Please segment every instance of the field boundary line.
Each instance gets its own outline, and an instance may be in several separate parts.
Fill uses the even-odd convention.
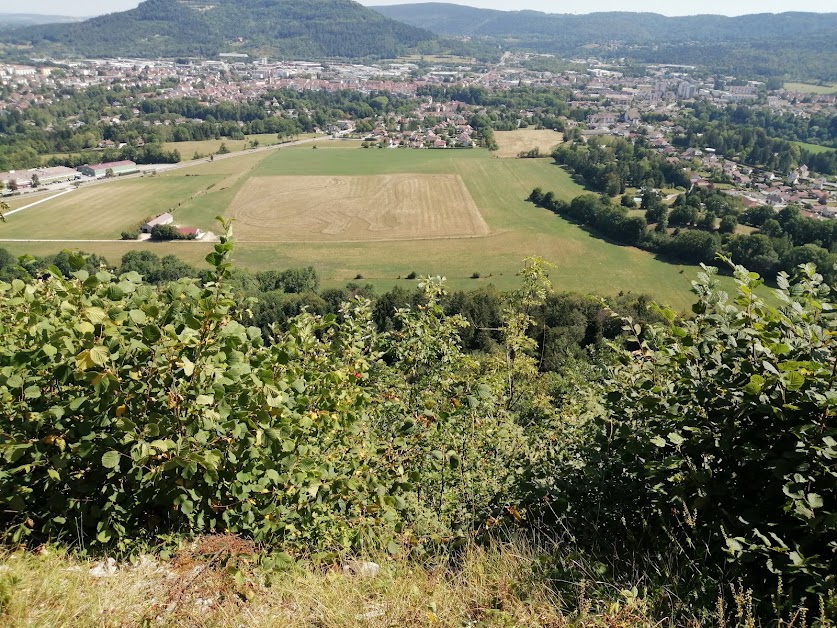
[[[45,202],[50,201],[58,197],[69,193],[75,191],[72,189],[67,189],[49,197],[41,199],[30,204],[4,213],[4,216],[7,217],[40,204]]]

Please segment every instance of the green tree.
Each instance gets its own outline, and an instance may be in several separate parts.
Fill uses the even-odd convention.
[[[734,234],[736,230],[738,225],[738,221],[737,217],[731,214],[728,214],[723,217],[720,222],[719,228],[719,232],[723,234]]]

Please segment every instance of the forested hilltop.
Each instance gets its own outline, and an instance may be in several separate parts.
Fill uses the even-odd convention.
[[[804,13],[760,14],[729,17],[714,15],[671,17],[649,13],[607,12],[578,15],[521,11],[499,11],[442,3],[418,3],[373,7],[376,11],[393,19],[446,36],[482,38],[494,41],[503,46],[564,55],[622,56],[642,63],[667,63],[706,66],[737,75],[770,76],[792,75],[828,80],[837,80],[837,52],[833,45],[833,33],[837,27],[837,13]]]
[[[210,3],[191,0],[145,0],[136,9],[101,16],[76,24],[54,24],[18,29],[0,36],[0,41],[31,46],[40,54],[47,54],[104,57],[122,56],[157,57],[193,56],[212,56],[222,52],[235,52],[301,58],[346,57],[394,57],[421,43],[435,38],[430,32],[388,19],[350,0],[279,0],[268,2],[257,0],[216,0]]]
[[[489,625],[535,625],[535,617],[516,624],[508,604],[533,598],[554,608],[539,615],[591,621],[591,611],[609,615],[608,625],[832,626],[837,608],[835,368],[837,331],[830,288],[809,264],[780,275],[773,306],[761,300],[759,276],[735,267],[738,295],[722,293],[708,268],[693,283],[696,301],[691,316],[636,301],[619,316],[606,305],[555,295],[543,260],[526,259],[517,290],[488,299],[475,294],[469,304],[451,302],[440,279],[426,278],[408,301],[372,304],[360,287],[331,296],[330,314],[306,311],[257,325],[261,310],[230,263],[234,247],[227,230],[197,278],[168,261],[133,255],[115,270],[96,258],[68,252],[40,267],[30,258],[1,257],[0,296],[0,523],[7,545],[37,546],[51,540],[87,553],[136,556],[150,546],[170,552],[197,535],[227,534],[198,544],[217,580],[235,582],[234,608],[239,609],[265,590],[253,576],[256,562],[278,582],[283,570],[339,564],[347,571],[373,569],[345,559],[370,555],[419,567],[451,558],[451,569],[467,569],[469,554],[501,544],[512,535],[538,535],[542,549],[516,558],[520,571],[467,619]],[[296,270],[256,275],[255,284],[276,292],[317,289],[312,271]],[[18,581],[3,576],[4,609],[13,608]],[[590,342],[546,345],[586,327]],[[434,605],[421,616],[451,626]]]

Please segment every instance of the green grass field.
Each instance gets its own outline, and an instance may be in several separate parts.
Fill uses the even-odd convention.
[[[252,141],[258,141],[261,146],[268,146],[281,144],[276,134],[256,134],[246,136],[245,140],[234,140],[226,138],[198,141],[174,142],[163,143],[163,147],[167,150],[178,150],[183,160],[191,160],[196,153],[206,156],[217,153],[223,143],[230,152],[240,152],[249,148]],[[316,134],[301,134],[297,139],[309,139],[317,136]]]
[[[257,140],[261,146],[278,145],[280,141],[276,134],[255,134],[247,136],[245,140],[234,140],[226,138],[197,141],[175,142],[162,143],[165,150],[178,150],[184,161],[191,160],[196,153],[206,156],[217,153],[221,145],[225,144],[230,152],[240,152],[249,148],[252,141]],[[96,163],[104,149],[90,149],[82,151],[82,155],[89,155],[90,163]],[[41,155],[42,163],[48,162],[52,157],[67,158],[73,154],[61,153]],[[297,139],[310,139],[316,137],[316,134],[300,134]]]
[[[663,263],[644,251],[609,243],[558,217],[525,201],[534,186],[553,191],[567,201],[584,191],[561,169],[547,160],[503,160],[483,150],[423,151],[364,149],[342,142],[323,142],[325,150],[312,150],[311,145],[243,155],[173,171],[159,176],[84,188],[16,215],[0,228],[0,239],[84,239],[117,238],[120,231],[151,215],[174,208],[176,222],[218,231],[215,216],[225,214],[241,188],[253,177],[388,175],[402,173],[459,175],[491,230],[490,236],[474,238],[405,240],[400,241],[256,243],[239,242],[236,254],[237,264],[255,270],[314,265],[326,286],[342,285],[360,275],[381,290],[398,283],[408,286],[416,283],[397,279],[411,272],[446,276],[453,288],[471,288],[491,283],[504,290],[519,285],[515,275],[526,256],[540,255],[556,265],[550,276],[558,289],[610,295],[624,291],[644,292],[676,307],[685,309],[692,301],[688,286],[698,269]],[[145,247],[162,255],[171,253],[199,265],[211,246],[207,243],[168,243],[108,242],[61,244],[54,242],[13,243],[0,241],[0,245],[15,253],[50,254],[69,246],[101,254],[116,263],[126,251]],[[480,273],[480,280],[469,279],[473,273]]]
[[[828,94],[837,93],[837,84],[833,83],[824,85],[818,85],[796,82],[789,83],[785,83],[784,88],[789,91],[816,94]]]
[[[816,154],[829,152],[837,149],[821,146],[816,144],[812,144],[803,142],[794,142],[792,143],[810,152]]]

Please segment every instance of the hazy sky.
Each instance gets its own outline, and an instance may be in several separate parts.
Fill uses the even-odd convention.
[[[673,2],[669,0],[634,0],[629,3],[619,0],[591,0],[568,2],[548,0],[456,0],[457,4],[509,10],[531,9],[557,13],[586,13],[600,11],[647,11],[670,15],[685,15],[699,12],[732,15],[769,12],[800,11],[829,12],[837,10],[834,0],[703,0],[699,2]],[[0,12],[19,13],[37,13],[88,16],[134,8],[139,0],[76,0],[72,3],[65,0],[0,0]],[[416,0],[361,0],[362,4],[373,5],[402,4]]]

